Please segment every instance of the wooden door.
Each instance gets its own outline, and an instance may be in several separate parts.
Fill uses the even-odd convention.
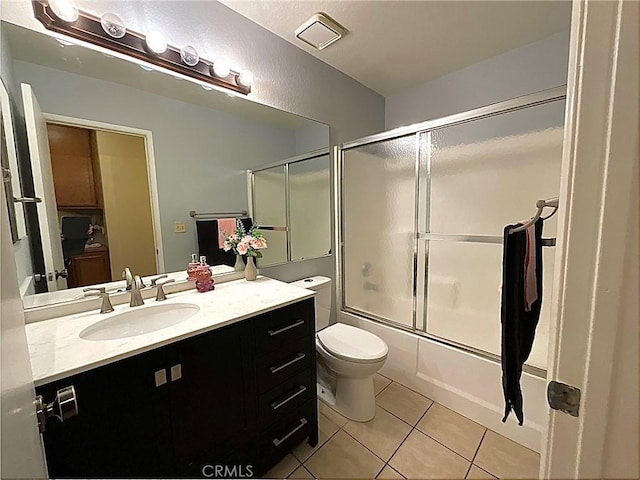
[[[101,208],[101,201],[99,176],[99,169],[97,168],[94,133],[88,129],[62,125],[48,124],[47,129],[57,204],[59,209],[94,208]]]

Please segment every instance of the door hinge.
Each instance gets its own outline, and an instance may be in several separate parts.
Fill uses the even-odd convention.
[[[559,382],[552,381],[548,383],[547,393],[547,397],[549,405],[551,408],[568,414],[575,417],[579,417],[579,412],[581,393],[579,388]]]

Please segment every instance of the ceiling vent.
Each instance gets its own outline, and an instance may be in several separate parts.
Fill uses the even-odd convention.
[[[302,41],[315,48],[321,50],[332,44],[341,38],[346,31],[344,28],[324,13],[316,13],[295,31],[296,37]]]

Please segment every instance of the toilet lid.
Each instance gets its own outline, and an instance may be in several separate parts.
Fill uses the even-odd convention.
[[[365,363],[374,362],[383,359],[388,354],[388,348],[385,342],[377,336],[362,329],[341,323],[336,323],[318,332],[318,339],[324,348],[333,355],[344,360],[360,363]]]

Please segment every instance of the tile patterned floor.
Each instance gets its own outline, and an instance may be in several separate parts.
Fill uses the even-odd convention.
[[[320,401],[319,423],[320,431],[318,446],[311,448],[306,442],[298,446],[263,478],[320,479],[356,478],[387,479],[483,479],[506,478],[538,478],[540,455],[492,431],[400,384],[378,374],[373,380],[377,404],[376,416],[372,421],[364,423],[350,421]]]

